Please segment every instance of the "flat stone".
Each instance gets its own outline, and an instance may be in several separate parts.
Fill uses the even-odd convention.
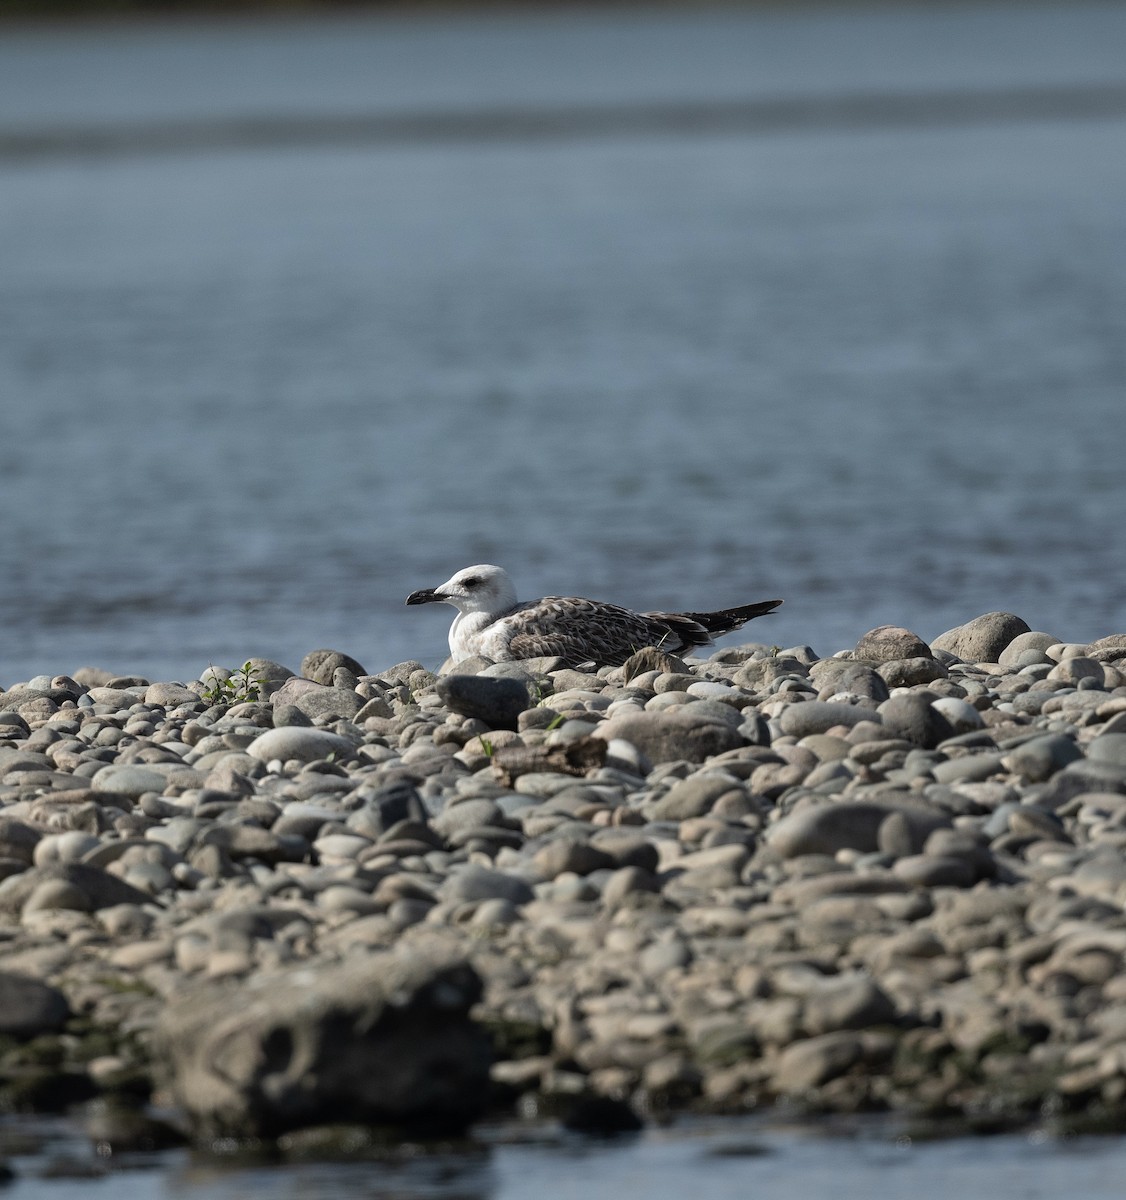
[[[599,724],[593,736],[607,740],[620,738],[631,743],[654,764],[675,760],[699,763],[712,756],[726,752],[744,744],[743,736],[726,720],[713,720],[710,712],[704,710],[714,702],[696,701],[675,709],[658,712],[642,712],[616,715]],[[716,708],[725,710],[740,721],[740,714],[725,704],[715,704]]]
[[[279,759],[283,761],[294,759],[305,762],[316,761],[334,756],[338,758],[351,755],[355,746],[347,739],[324,729],[286,726],[282,728],[269,730],[258,736],[246,746],[245,752],[253,758],[264,761]]]
[[[129,764],[110,764],[97,771],[92,780],[91,785],[95,793],[114,793],[118,795],[127,796],[134,800],[148,792],[163,793],[166,783],[166,775],[148,766]]]
[[[783,733],[800,738],[813,734],[821,734],[836,726],[854,726],[863,721],[880,721],[881,719],[875,710],[864,706],[817,700],[810,700],[789,705],[781,712],[780,723]]]
[[[970,887],[976,882],[978,877],[971,863],[961,857],[921,854],[898,859],[891,869],[898,877],[916,887]]]
[[[206,704],[199,694],[184,685],[177,683],[153,683],[144,691],[144,704],[158,706],[166,709],[170,709],[185,705],[198,705],[202,707]]]
[[[447,877],[440,889],[440,894],[443,899],[454,901],[507,900],[516,905],[526,904],[534,900],[534,891],[524,879],[474,864]]]

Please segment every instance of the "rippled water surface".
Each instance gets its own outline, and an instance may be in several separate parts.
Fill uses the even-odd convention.
[[[404,595],[476,560],[506,564],[526,595],[571,591],[642,607],[699,608],[783,595],[786,607],[750,635],[832,653],[877,623],[903,623],[926,637],[989,609],[1005,608],[1068,641],[1126,629],[1126,458],[1126,8],[1110,3],[857,8],[591,12],[4,30],[0,46],[0,684],[89,664],[177,679],[260,653],[294,666],[314,646],[346,649],[373,671],[410,656],[435,664],[445,655],[445,611],[404,609]]]

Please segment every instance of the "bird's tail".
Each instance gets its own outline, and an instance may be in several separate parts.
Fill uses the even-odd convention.
[[[749,620],[769,613],[782,604],[783,600],[772,600],[710,612],[667,613],[657,612],[643,614],[667,624],[680,640],[680,647],[661,647],[675,654],[694,647],[705,646],[715,637],[738,630]]]
[[[719,636],[739,629],[749,620],[769,613],[782,604],[783,600],[771,600],[704,613],[692,612],[679,615],[702,626],[713,636]]]

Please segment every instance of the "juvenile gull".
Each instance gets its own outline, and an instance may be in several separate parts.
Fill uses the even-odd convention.
[[[519,604],[510,576],[499,566],[483,564],[464,568],[438,587],[414,592],[405,600],[408,606],[442,601],[459,609],[448,634],[451,657],[455,663],[477,654],[498,661],[557,655],[571,667],[590,662],[600,665],[619,665],[638,650],[652,645],[674,655],[709,643],[713,637],[739,629],[746,621],[774,610],[783,601],[772,600],[710,612],[634,612],[620,606],[582,598],[551,596]]]

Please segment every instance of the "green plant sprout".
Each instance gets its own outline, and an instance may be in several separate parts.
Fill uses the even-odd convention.
[[[256,701],[261,698],[261,682],[256,669],[249,660],[240,667],[233,671],[227,679],[217,678],[212,667],[212,685],[202,693],[202,698],[210,704],[229,706],[239,703]]]

